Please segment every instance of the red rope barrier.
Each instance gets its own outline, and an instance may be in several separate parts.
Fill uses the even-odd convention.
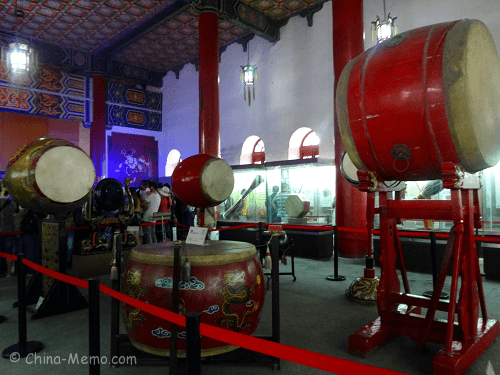
[[[341,375],[365,375],[367,374],[374,375],[404,374],[400,372],[384,369],[318,353],[299,348],[262,339],[227,330],[206,324],[200,322],[200,334],[212,338],[237,346],[292,362]]]
[[[17,256],[7,253],[3,252],[0,252],[0,257],[7,258],[5,259],[13,260],[13,261],[17,260]]]
[[[69,284],[86,289],[89,287],[89,283],[87,280],[83,280],[72,276],[66,275],[42,266],[26,259],[23,259],[23,264],[31,268],[36,271],[58,280],[62,281]]]
[[[104,293],[112,297],[132,306],[140,309],[158,317],[164,319],[181,326],[186,327],[186,318],[182,315],[176,314],[172,312],[139,300],[116,291],[113,289],[102,284],[99,284],[99,290]]]
[[[250,223],[252,224],[247,224],[234,226],[223,228],[208,229],[210,230],[208,231],[222,231],[236,229],[244,228],[249,227],[255,227],[259,225],[258,223]]]

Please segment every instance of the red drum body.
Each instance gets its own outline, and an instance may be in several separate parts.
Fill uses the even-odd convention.
[[[183,260],[187,255],[191,268],[191,276],[188,282],[182,281],[180,287],[180,314],[191,312],[200,312],[200,322],[249,335],[256,331],[264,301],[265,288],[262,270],[258,254],[254,246],[248,243],[232,241],[209,241],[209,245],[203,246],[184,244],[180,254]],[[171,311],[174,242],[161,243],[137,246],[131,253],[124,275],[124,293],[137,299]],[[169,356],[171,327],[171,323],[123,303],[122,313],[129,338],[135,347],[145,352],[161,356]],[[201,337],[201,356],[212,356],[233,350],[238,347],[206,337]],[[179,326],[178,357],[185,357],[186,343],[185,328]]]
[[[336,97],[336,109],[342,139],[350,158],[357,169],[372,171],[385,180],[429,180],[442,178],[441,167],[442,162],[452,162],[473,173],[495,165],[500,160],[500,132],[496,129],[500,124],[500,63],[494,42],[486,26],[478,20],[463,20],[415,29],[396,36],[366,51],[346,65],[339,80]]]
[[[234,185],[234,177],[232,169],[224,160],[207,154],[198,154],[190,157],[181,162],[175,169],[172,175],[172,188],[174,192],[181,201],[189,205],[196,207],[213,207],[223,202],[231,195]]]
[[[9,162],[4,178],[7,188],[15,201],[23,207],[28,208],[35,212],[49,214],[64,214],[82,206],[87,199],[95,181],[95,169],[91,160],[83,150],[68,141],[47,136],[36,140],[19,149]]]

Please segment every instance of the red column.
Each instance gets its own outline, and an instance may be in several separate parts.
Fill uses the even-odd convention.
[[[200,105],[199,116],[199,152],[208,154],[219,157],[219,100],[218,77],[219,51],[218,53],[218,16],[215,12],[205,11],[199,16],[199,101]]]
[[[356,56],[364,52],[363,31],[363,0],[334,0],[332,4],[333,26],[333,50],[334,72],[334,97],[336,93],[337,83],[344,66]],[[367,196],[347,182],[340,172],[340,164],[341,156],[345,148],[342,142],[338,125],[337,117],[335,115],[334,128],[336,176],[336,225],[340,228],[357,228],[366,229],[366,208]],[[339,255],[348,258],[355,258],[367,256],[368,244],[366,234],[349,232],[338,230],[338,237]]]
[[[105,89],[106,81],[104,76],[98,75],[93,75],[93,119],[92,126],[90,130],[90,157],[94,164],[96,172],[96,176],[99,177],[103,176],[105,172],[103,168],[103,162],[105,159],[106,151],[105,147],[106,143],[106,106]]]

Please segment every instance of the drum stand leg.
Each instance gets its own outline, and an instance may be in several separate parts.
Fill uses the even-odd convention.
[[[39,306],[37,306],[36,313],[31,317],[34,319],[55,315],[81,309],[87,308],[88,304],[85,298],[75,286],[50,278],[49,276],[41,275],[41,279],[42,289],[41,296],[38,300]],[[42,242],[42,265],[62,273],[66,273],[67,238],[65,231],[65,220],[60,219],[42,220],[40,224],[40,230]],[[40,279],[38,274],[31,279],[29,287],[30,303],[34,303],[34,296],[40,289],[40,284],[36,282]]]
[[[380,230],[381,252],[380,256],[381,276],[378,293],[377,305],[380,317],[376,320],[352,334],[349,340],[349,350],[363,356],[392,337],[406,335],[417,342],[417,352],[421,353],[427,341],[444,344],[444,348],[433,358],[433,373],[440,375],[460,375],[470,367],[499,335],[500,326],[497,320],[489,319],[487,315],[477,252],[474,240],[474,226],[479,215],[477,196],[471,189],[455,189],[453,181],[451,187],[452,201],[392,201],[387,198],[387,192],[380,192]],[[409,294],[409,288],[396,226],[398,218],[429,219],[441,220],[452,219],[454,223],[448,242],[435,288],[431,299]],[[452,267],[450,302],[439,301],[448,271]],[[433,320],[436,310],[448,311],[448,322]],[[396,264],[399,258],[405,292],[400,294],[400,281],[396,271]],[[425,316],[420,315],[420,307],[428,308]],[[480,307],[482,318],[478,318]],[[457,283],[461,277],[460,289]],[[458,323],[454,323],[456,314]]]

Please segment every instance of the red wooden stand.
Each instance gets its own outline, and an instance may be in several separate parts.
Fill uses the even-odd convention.
[[[381,274],[377,297],[377,304],[380,317],[351,335],[349,341],[349,350],[365,357],[371,350],[393,337],[405,335],[417,341],[417,352],[421,353],[427,341],[444,344],[444,348],[433,358],[433,372],[438,375],[460,375],[470,367],[499,335],[500,326],[497,320],[488,319],[477,252],[474,239],[474,228],[481,227],[481,220],[477,188],[463,188],[461,177],[447,162],[443,167],[443,187],[451,189],[451,200],[408,200],[392,199],[392,192],[379,191],[379,206],[375,211],[380,214],[380,235],[381,251],[380,258]],[[451,230],[437,281],[431,299],[410,294],[403,255],[396,224],[399,219],[419,219],[452,220],[454,224]],[[451,286],[449,303],[439,300],[450,265],[452,269]],[[367,172],[358,171],[360,190],[373,192],[373,186]],[[448,312],[448,321],[434,319],[436,310]],[[400,281],[397,274],[396,265],[400,268],[404,292],[400,292]],[[425,316],[421,314],[421,308],[428,308]],[[462,283],[458,289],[459,277]],[[478,318],[480,308],[482,318]]]

